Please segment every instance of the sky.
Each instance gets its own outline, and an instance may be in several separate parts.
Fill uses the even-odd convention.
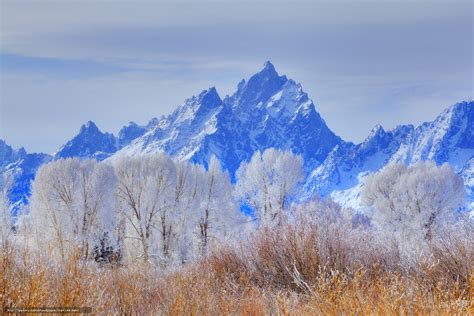
[[[410,1],[406,0],[348,1],[198,1],[189,2],[131,1],[41,1],[1,0],[0,5],[0,137],[16,148],[23,146],[29,151],[52,153],[78,132],[81,125],[91,119],[104,131],[116,133],[131,120],[143,125],[154,117],[168,114],[186,99],[214,85],[222,97],[232,93],[239,81],[259,71],[266,60],[271,60],[279,73],[300,82],[331,129],[346,141],[361,142],[377,123],[388,129],[407,123],[416,124],[433,119],[446,107],[460,101],[473,99],[474,1]]]

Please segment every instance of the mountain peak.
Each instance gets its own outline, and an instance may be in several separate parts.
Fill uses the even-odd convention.
[[[210,88],[201,92],[198,97],[199,101],[203,104],[218,104],[222,103],[222,101],[215,87],[210,87]]]
[[[262,69],[256,74],[251,78],[250,77],[249,81],[253,79],[252,78],[257,76],[260,77],[271,79],[276,78],[285,78],[287,77],[283,76],[280,77],[274,66],[270,61],[266,61],[264,64]]]
[[[207,88],[208,93],[217,94],[218,96],[217,89],[214,87],[216,86],[214,86],[210,87],[208,90]]]
[[[120,148],[121,148],[127,145],[135,139],[141,136],[146,132],[147,128],[144,126],[140,126],[136,123],[132,121],[131,120],[128,124],[121,128],[118,135],[118,143]]]
[[[0,138],[0,153],[1,153],[3,149],[4,151],[4,148],[10,147],[6,142],[6,141]]]
[[[14,154],[16,154],[12,147],[7,144],[5,140],[0,139],[0,168],[12,162],[14,159],[16,155]]]
[[[138,126],[138,124],[137,123],[133,121],[129,121],[127,125],[123,126],[125,127],[134,126]]]
[[[385,132],[384,128],[380,124],[376,124],[372,129],[370,133],[370,136],[374,136],[378,134],[384,134]]]
[[[448,146],[447,141],[453,139],[458,147],[471,149],[474,148],[473,126],[474,126],[474,101],[464,101],[455,104],[448,108],[439,115],[436,120],[430,123],[435,132],[432,134],[436,135],[435,139],[445,139],[441,142],[437,146],[444,147]]]
[[[265,102],[282,88],[284,84],[288,81],[287,77],[283,75],[281,76],[276,72],[275,68],[271,62],[267,61],[259,72],[250,77],[248,81],[242,80],[238,85],[236,90],[233,95],[224,101],[230,103],[235,107],[239,107],[239,105],[246,105],[245,109],[250,109],[257,105],[261,102]]]
[[[178,110],[179,116],[183,116],[180,118],[182,119],[186,117],[189,118],[190,115],[196,114],[198,110],[206,112],[215,108],[222,104],[222,100],[217,92],[216,87],[210,87],[210,88],[202,91],[197,95],[185,100],[185,101],[181,107],[181,110]]]
[[[55,154],[55,158],[79,157],[84,158],[94,157],[98,159],[102,159],[116,151],[117,147],[115,136],[109,133],[104,133],[100,131],[94,122],[89,121],[83,125],[82,125],[78,135],[77,135],[71,140],[59,149],[59,151]]]
[[[371,147],[375,146],[376,148],[380,148],[385,146],[389,144],[391,137],[389,132],[388,134],[380,124],[376,124],[362,144],[363,147]]]
[[[91,132],[96,133],[98,132],[101,133],[97,126],[93,121],[90,120],[81,126],[80,130],[80,134],[87,132]]]
[[[452,112],[454,115],[461,116],[469,116],[472,120],[472,118],[474,114],[474,100],[469,100],[471,101],[464,101],[457,103],[453,105],[447,109],[448,112]]]
[[[274,65],[269,61],[268,60],[264,62],[262,71],[271,71],[276,72]]]

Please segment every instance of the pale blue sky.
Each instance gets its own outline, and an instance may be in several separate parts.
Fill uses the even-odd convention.
[[[432,119],[444,108],[458,101],[473,98],[473,1],[310,1],[210,1],[165,3],[156,1],[15,1],[5,0],[1,3],[0,62],[1,75],[0,108],[0,137],[16,147],[25,146],[27,150],[52,152],[77,133],[80,125],[88,120],[94,120],[102,130],[116,132],[130,120],[145,124],[152,117],[169,113],[185,99],[211,86],[215,86],[222,97],[231,93],[239,81],[258,71],[265,60],[271,60],[278,71],[301,83],[332,130],[345,139],[360,142],[376,123],[390,129],[400,123],[418,123]]]

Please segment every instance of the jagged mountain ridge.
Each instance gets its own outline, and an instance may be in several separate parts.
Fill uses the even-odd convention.
[[[203,91],[198,96],[188,99],[170,115],[161,119],[158,124],[116,153],[112,159],[124,155],[133,155],[164,151],[177,158],[189,160],[206,165],[212,155],[216,155],[227,169],[233,174],[242,161],[249,160],[255,151],[273,147],[290,150],[305,157],[307,171],[319,165],[334,146],[344,142],[329,129],[300,85],[285,76],[279,76],[271,62],[266,62],[262,70],[253,76],[248,81],[242,80],[233,95],[227,96],[222,100],[214,87]]]
[[[42,153],[27,153],[25,149],[22,148],[15,150],[4,141],[0,139],[0,175],[8,173],[13,179],[13,186],[11,190],[9,198],[13,203],[13,212],[16,213],[21,205],[27,203],[28,198],[30,195],[30,184],[33,179],[38,168],[43,164],[51,161],[52,156]]]
[[[366,140],[360,144],[334,148],[323,163],[311,173],[305,185],[305,196],[308,197],[316,191],[324,195],[331,195],[335,200],[344,205],[355,208],[360,208],[360,193],[364,183],[364,178],[371,172],[377,171],[392,162],[401,162],[408,165],[423,160],[433,160],[438,164],[449,163],[464,179],[469,200],[474,200],[474,111],[474,101],[464,101],[456,104],[446,109],[433,122],[426,122],[416,127],[409,125],[401,125],[390,131],[386,131],[380,126],[376,126]]]
[[[247,80],[242,80],[232,95],[221,98],[214,86],[187,100],[169,115],[152,119],[144,126],[131,122],[122,128],[117,136],[103,132],[91,121],[84,124],[77,135],[58,150],[53,156],[42,154],[25,159],[26,152],[0,146],[0,173],[15,169],[18,175],[25,171],[27,181],[18,181],[16,185],[24,202],[29,191],[29,184],[36,170],[42,163],[55,159],[73,157],[115,160],[124,155],[138,155],[163,151],[179,159],[192,161],[206,166],[212,155],[216,155],[232,175],[243,160],[248,160],[255,151],[273,147],[292,151],[303,156],[308,177],[304,187],[303,198],[310,198],[315,194],[330,195],[343,204],[357,208],[364,177],[370,172],[377,171],[391,161],[399,161],[409,164],[419,160],[434,159],[437,163],[450,162],[464,178],[470,196],[474,201],[473,188],[474,153],[473,102],[462,102],[447,109],[435,120],[416,127],[405,124],[387,132],[380,126],[375,127],[365,141],[359,144],[344,141],[329,129],[312,102],[299,84],[285,76],[280,76],[270,62],[266,62],[260,71]]]
[[[329,154],[323,163],[312,171],[305,186],[306,195],[309,196],[314,193],[318,193],[325,196],[336,190],[344,190],[354,187],[359,181],[358,174],[376,171],[385,165],[395,153],[407,135],[413,131],[413,126],[409,125],[405,125],[399,126],[391,131],[385,131],[382,126],[376,125],[372,130],[368,137],[361,143],[356,145],[348,143],[335,147]]]
[[[81,127],[79,134],[62,146],[54,156],[56,159],[63,158],[79,157],[80,158],[93,158],[101,160],[115,153],[118,149],[118,145],[116,137],[113,134],[101,132],[96,125],[91,121],[89,121]]]

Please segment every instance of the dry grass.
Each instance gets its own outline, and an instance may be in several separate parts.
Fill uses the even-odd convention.
[[[423,314],[440,315],[468,315],[474,313],[473,296],[473,250],[470,243],[444,239],[445,244],[432,245],[431,253],[407,267],[393,257],[389,250],[372,248],[370,237],[353,238],[343,229],[318,229],[307,223],[259,232],[240,247],[228,247],[216,250],[206,259],[173,272],[162,273],[158,271],[129,267],[99,267],[93,263],[80,261],[76,254],[72,254],[62,263],[53,263],[47,254],[33,255],[27,250],[4,244],[0,259],[0,307],[77,306],[92,306],[95,314],[144,315],[224,315],[228,314],[249,315],[273,314],[278,315],[352,314],[403,315]]]

